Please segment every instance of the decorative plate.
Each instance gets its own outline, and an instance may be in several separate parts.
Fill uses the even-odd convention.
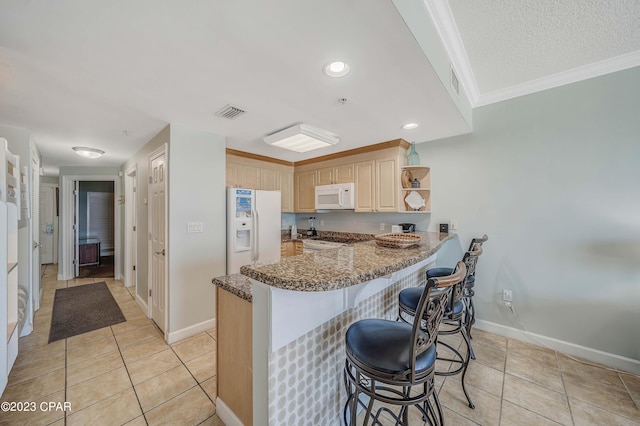
[[[419,193],[415,191],[411,191],[405,198],[405,201],[409,207],[413,208],[415,211],[419,211],[418,210],[426,205],[426,200],[421,197]]]

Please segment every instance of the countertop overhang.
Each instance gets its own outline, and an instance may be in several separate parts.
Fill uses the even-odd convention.
[[[213,283],[233,293],[246,300],[251,301],[251,284],[247,277],[276,288],[295,291],[310,292],[328,291],[341,289],[386,276],[392,273],[406,268],[430,257],[448,240],[454,238],[455,234],[448,234],[433,232],[418,232],[422,237],[420,244],[410,248],[399,249],[380,247],[373,241],[360,242],[334,249],[288,257],[274,263],[242,266],[239,274],[214,278]]]

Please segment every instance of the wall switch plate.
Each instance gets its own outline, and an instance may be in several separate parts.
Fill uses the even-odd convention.
[[[203,223],[201,222],[189,222],[187,225],[187,233],[202,233],[203,231]]]
[[[378,229],[382,230],[385,230],[385,223],[380,223],[380,228]]]
[[[503,289],[503,301],[506,303],[512,303],[513,301],[512,291],[508,289]]]
[[[457,230],[457,220],[451,220],[450,223],[450,229],[453,230]]]

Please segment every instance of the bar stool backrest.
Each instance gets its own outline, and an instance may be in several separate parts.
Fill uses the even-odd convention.
[[[413,339],[410,349],[412,355],[410,371],[403,372],[401,376],[409,375],[409,381],[414,382],[416,378],[416,372],[415,368],[417,356],[434,344],[438,334],[438,329],[442,320],[443,314],[450,297],[451,289],[463,282],[466,275],[466,266],[461,260],[456,266],[453,273],[448,276],[429,278],[423,291],[415,313],[412,332]],[[421,330],[427,333],[427,338],[425,339],[424,334],[419,331]]]

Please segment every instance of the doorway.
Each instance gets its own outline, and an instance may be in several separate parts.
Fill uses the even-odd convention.
[[[40,241],[40,264],[54,264],[58,263],[58,255],[57,251],[58,245],[58,186],[51,184],[41,184],[40,189],[40,219],[39,223]]]
[[[115,207],[114,181],[79,181],[78,188],[78,214],[76,220],[78,235],[78,246],[76,251],[78,263],[78,278],[115,278],[115,219],[114,215]]]

